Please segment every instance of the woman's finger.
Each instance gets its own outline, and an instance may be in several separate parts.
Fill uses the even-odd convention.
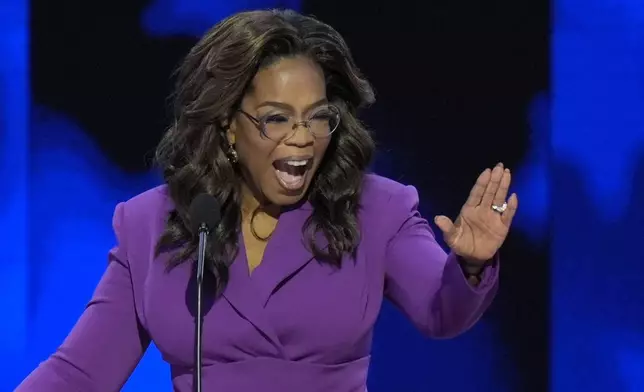
[[[518,198],[516,194],[517,193],[513,193],[508,200],[507,209],[501,214],[501,219],[504,224],[509,227],[511,224],[516,212],[518,208]]]
[[[485,190],[490,180],[491,174],[491,169],[485,169],[479,176],[475,184],[472,189],[466,202],[466,205],[475,207],[480,204]]]
[[[500,185],[501,180],[504,172],[504,168],[502,163],[498,163],[494,168],[491,173],[490,180],[487,185],[482,198],[480,205],[486,207],[491,207],[494,197]]]
[[[500,183],[493,200],[493,205],[501,206],[506,200],[511,182],[511,173],[509,169],[505,168],[501,178]]]

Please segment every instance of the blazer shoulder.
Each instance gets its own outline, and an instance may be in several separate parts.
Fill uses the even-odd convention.
[[[407,190],[411,187],[386,177],[370,173],[364,177],[361,201],[363,206],[381,208],[385,207],[390,203],[392,198],[396,198],[403,194]]]
[[[173,204],[168,192],[167,185],[164,184],[145,191],[137,195],[122,203],[124,211],[124,218],[128,221],[132,221],[139,222],[158,219],[159,215],[164,217],[173,209]]]
[[[166,185],[161,185],[145,191],[119,204],[116,208],[120,213],[120,233],[118,233],[120,242],[127,243],[129,251],[135,251],[141,248],[154,247],[164,229],[168,214],[174,207]]]
[[[364,222],[367,222],[366,227],[377,227],[383,230],[394,230],[391,234],[395,234],[395,229],[399,228],[409,217],[415,215],[417,211],[419,203],[419,196],[416,188],[410,185],[406,185],[388,178],[373,174],[367,174],[364,179],[363,192],[361,199],[361,215]]]

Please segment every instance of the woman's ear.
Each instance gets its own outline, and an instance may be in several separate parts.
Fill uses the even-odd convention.
[[[226,135],[228,142],[231,146],[235,144],[236,140],[235,128],[233,124],[235,123],[233,121],[230,126],[226,129]]]
[[[228,124],[229,125],[225,128],[226,138],[228,142],[228,145],[226,153],[229,161],[233,164],[238,163],[239,158],[237,153],[235,149],[236,135],[236,125],[234,119]]]
[[[221,127],[226,130],[225,131],[226,137],[229,144],[230,145],[234,145],[236,140],[235,136],[236,124],[235,119],[230,119],[232,120],[226,120],[221,123]]]

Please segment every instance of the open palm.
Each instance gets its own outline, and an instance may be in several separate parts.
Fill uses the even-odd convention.
[[[511,181],[511,172],[500,163],[492,169],[487,169],[481,173],[470,193],[469,197],[454,222],[445,216],[436,216],[435,222],[442,232],[446,243],[454,253],[470,262],[483,264],[494,256],[505,240],[518,206],[517,194],[513,194],[506,200]],[[504,210],[504,203],[507,203]]]

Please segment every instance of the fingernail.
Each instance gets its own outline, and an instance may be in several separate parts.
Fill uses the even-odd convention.
[[[497,165],[497,167],[501,167],[504,165],[502,164],[504,163],[501,162],[497,163],[496,167]]]

